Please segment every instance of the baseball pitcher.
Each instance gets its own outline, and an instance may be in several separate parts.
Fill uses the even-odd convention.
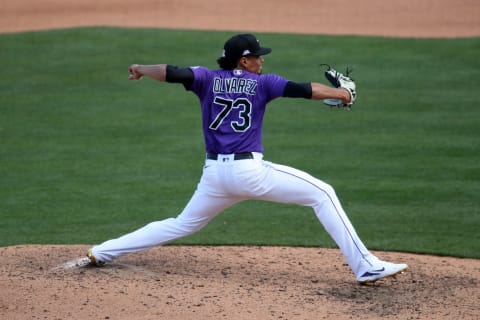
[[[367,249],[357,234],[342,207],[333,188],[326,183],[300,170],[263,160],[262,127],[267,104],[277,98],[299,98],[323,100],[326,105],[349,108],[354,104],[356,97],[356,84],[347,76],[329,68],[324,74],[333,86],[313,82],[298,83],[274,74],[261,74],[265,56],[271,52],[270,48],[260,46],[259,40],[253,34],[237,34],[225,42],[221,56],[217,61],[220,69],[212,70],[205,67],[180,67],[165,64],[151,65],[132,64],[129,68],[129,80],[141,80],[144,76],[158,81],[181,84],[198,97],[201,107],[202,123],[206,153],[202,176],[194,193],[187,205],[178,216],[151,223],[133,232],[95,246],[89,250],[86,260],[89,264],[102,265],[122,255],[141,251],[170,242],[198,231],[225,209],[237,203],[250,199],[256,199],[311,207],[319,220],[341,250],[357,281],[364,283],[373,281],[402,272],[407,268],[407,264],[396,264],[380,260]]]

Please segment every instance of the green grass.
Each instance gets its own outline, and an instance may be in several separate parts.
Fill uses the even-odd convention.
[[[127,82],[127,67],[132,63],[214,66],[224,41],[232,33],[220,32],[101,28],[83,28],[63,30],[0,35],[0,203],[0,246],[30,243],[97,243],[130,231],[149,222],[177,215],[190,198],[201,174],[203,155],[203,142],[197,98],[178,85],[160,84],[147,79],[140,82]],[[358,88],[358,101],[351,112],[329,109],[317,101],[281,99],[271,103],[265,119],[264,139],[266,159],[302,169],[333,185],[358,232],[369,248],[480,258],[480,117],[478,91],[480,80],[480,39],[400,39],[272,34],[259,34],[263,44],[273,48],[273,53],[265,57],[264,72],[278,73],[294,81],[325,81],[319,63],[328,63],[340,69],[352,65]],[[228,209],[197,234],[175,242],[186,244],[251,244],[334,247],[333,243],[309,208],[254,201],[249,201]]]

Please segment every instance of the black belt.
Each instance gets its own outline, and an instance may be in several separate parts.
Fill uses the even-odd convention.
[[[250,159],[254,159],[254,157],[252,153],[251,152],[248,152],[244,153],[238,153],[234,154],[234,160],[241,160]],[[218,154],[212,153],[208,153],[207,152],[206,159],[213,160],[218,160]]]

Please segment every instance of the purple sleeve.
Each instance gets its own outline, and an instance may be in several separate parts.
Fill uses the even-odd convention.
[[[288,80],[280,76],[273,74],[269,74],[262,76],[261,79],[263,85],[266,89],[267,96],[267,100],[270,101],[275,99],[279,97],[282,97]]]
[[[190,67],[194,75],[194,79],[192,84],[188,90],[190,90],[200,96],[202,93],[207,91],[208,90],[203,90],[205,85],[208,85],[209,81],[205,81],[205,80],[210,79],[210,72],[211,72],[208,68],[204,67],[200,67],[194,66],[196,67]]]

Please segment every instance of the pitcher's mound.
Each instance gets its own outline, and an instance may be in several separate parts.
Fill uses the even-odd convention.
[[[102,268],[85,267],[82,259],[89,246],[47,246],[33,245],[0,248],[1,261],[0,268],[0,318],[7,319],[248,319],[478,319],[480,295],[479,290],[480,260],[464,259],[397,253],[376,252],[381,259],[408,263],[410,267],[406,273],[365,286],[357,284],[338,249],[275,247],[245,247],[163,246],[141,253],[128,255]]]

